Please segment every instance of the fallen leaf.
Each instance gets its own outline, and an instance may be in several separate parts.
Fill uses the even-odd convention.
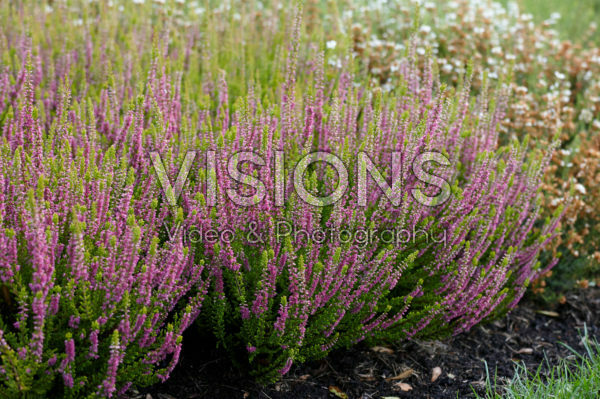
[[[361,380],[368,381],[372,381],[376,379],[374,375],[372,374],[358,374],[358,375]]]
[[[394,384],[394,386],[400,388],[401,390],[406,392],[412,390],[412,386],[406,383],[401,382],[397,382],[399,383]]]
[[[454,374],[450,373],[447,374],[448,378],[452,379],[452,380],[456,378],[456,376]]]
[[[537,310],[537,313],[547,316],[552,317],[558,317],[560,316],[559,313],[555,312],[555,311]]]
[[[308,380],[311,376],[310,374],[306,374],[304,375],[303,375],[299,377],[298,378],[299,381],[304,381]]]
[[[250,394],[248,393],[250,392],[244,391],[243,395],[243,399],[244,399],[248,398]]]
[[[439,367],[434,367],[432,370],[431,382],[435,382],[439,377],[442,373],[442,369]]]
[[[391,349],[386,347],[379,346],[375,346],[370,349],[373,351],[379,353],[389,354],[393,354],[395,352]]]
[[[405,370],[399,374],[395,376],[386,378],[386,381],[391,381],[403,379],[407,378],[414,374],[414,370],[410,368]]]
[[[515,353],[520,354],[533,354],[533,349],[531,348],[521,348]]]
[[[342,399],[348,399],[348,395],[342,391],[336,386],[329,386],[329,392]]]

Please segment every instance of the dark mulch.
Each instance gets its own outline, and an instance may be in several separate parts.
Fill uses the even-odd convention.
[[[543,308],[531,301],[526,301],[504,319],[483,326],[475,327],[472,331],[441,342],[405,342],[393,347],[374,350],[364,346],[332,353],[327,359],[297,366],[277,384],[263,387],[240,375],[224,357],[207,360],[206,356],[193,356],[207,346],[196,340],[189,339],[181,362],[168,382],[132,397],[149,399],[196,398],[224,399],[247,398],[337,398],[329,391],[336,388],[351,398],[380,398],[385,395],[403,398],[463,398],[472,396],[473,388],[481,392],[486,376],[484,359],[492,375],[495,370],[499,379],[513,376],[514,361],[523,361],[533,371],[547,358],[551,364],[572,354],[560,341],[579,351],[583,351],[580,336],[585,323],[591,336],[600,337],[600,288],[591,288],[567,295],[567,302],[553,309]],[[439,366],[443,372],[435,382],[431,382],[432,369]],[[407,378],[391,380],[390,377],[399,376],[409,368],[415,372]],[[400,389],[399,382],[410,385],[412,390],[405,392]],[[552,311],[544,314],[539,311]]]

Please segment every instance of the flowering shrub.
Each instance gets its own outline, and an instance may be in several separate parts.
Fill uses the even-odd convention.
[[[528,153],[518,142],[499,149],[496,125],[504,117],[504,94],[490,103],[483,95],[471,109],[468,82],[458,92],[439,85],[432,75],[431,64],[422,75],[416,65],[414,51],[398,65],[405,80],[391,95],[355,87],[352,71],[342,69],[338,81],[324,81],[322,58],[318,53],[312,74],[303,78],[302,90],[296,85],[296,41],[288,61],[279,104],[269,105],[252,93],[229,104],[226,80],[222,78],[213,97],[219,100],[215,117],[203,113],[197,147],[219,152],[214,171],[218,192],[214,207],[207,206],[209,156],[199,158],[181,198],[185,215],[184,230],[231,232],[230,239],[219,240],[196,237],[195,244],[203,253],[215,279],[199,321],[202,327],[213,330],[219,341],[237,357],[246,350],[250,367],[264,380],[286,373],[294,361],[325,356],[333,347],[348,346],[364,339],[404,339],[417,336],[432,337],[464,331],[485,318],[496,316],[516,305],[528,283],[554,264],[539,265],[537,255],[553,236],[558,220],[549,220],[534,233],[542,174],[551,154]],[[348,188],[338,202],[322,207],[305,203],[297,192],[297,179],[302,179],[311,192],[326,195],[346,178],[326,166],[310,168],[304,177],[291,168],[315,150],[336,154],[345,165],[356,165],[359,152],[364,149],[377,166],[391,164],[391,151],[400,151],[407,166],[424,151],[439,150],[454,162],[441,175],[452,184],[452,199],[431,208],[417,201],[408,191],[422,186],[409,167],[389,170],[383,176],[397,176],[402,183],[399,204],[390,202],[371,181],[366,207],[358,204],[359,169],[348,168]],[[262,200],[249,208],[232,205],[230,190],[241,189],[228,178],[230,155],[254,149],[262,160],[243,164],[244,175],[264,181],[263,193],[241,190]],[[365,241],[319,238],[320,232],[370,230],[420,231],[431,237],[446,234],[447,246],[420,237],[404,242],[387,243],[383,237]],[[285,153],[284,205],[277,206],[276,151]],[[279,222],[290,222],[292,234],[281,234]]]
[[[2,287],[0,337],[2,392],[6,396],[27,393],[106,397],[167,377],[179,359],[183,332],[195,319],[199,328],[214,334],[219,343],[266,381],[286,373],[294,362],[325,356],[332,349],[365,340],[435,337],[465,331],[479,322],[502,314],[516,305],[530,282],[552,267],[556,261],[538,262],[540,251],[555,237],[562,208],[545,221],[539,220],[542,178],[553,152],[529,151],[527,143],[500,143],[497,127],[505,117],[508,89],[500,83],[493,99],[485,90],[475,99],[470,98],[471,71],[466,71],[457,89],[440,84],[432,57],[419,57],[414,45],[397,64],[398,80],[390,92],[366,86],[347,57],[330,64],[317,43],[300,44],[300,15],[288,17],[288,39],[266,44],[237,39],[234,22],[223,27],[211,19],[223,9],[201,20],[227,39],[228,47],[149,3],[115,7],[68,8],[58,3],[55,11],[37,7],[3,10],[2,19],[17,11],[46,25],[44,32],[3,23],[0,98],[0,254]],[[336,195],[336,202],[306,201],[306,197]],[[67,38],[63,50],[53,47],[63,35]],[[437,154],[431,163],[421,162],[423,154]],[[271,16],[262,23],[272,27],[278,16]],[[230,20],[252,25],[233,13]],[[317,153],[334,157],[319,163]],[[73,20],[78,21],[67,28],[58,22]],[[351,239],[330,233],[345,230]],[[427,201],[445,192],[444,200]],[[87,20],[99,22],[96,31]]]
[[[4,84],[0,93],[1,136],[0,147],[0,283],[2,311],[0,319],[0,396],[34,395],[60,397],[113,396],[128,389],[131,384],[144,385],[167,378],[178,360],[182,345],[182,333],[193,321],[200,310],[207,286],[202,276],[204,260],[195,258],[193,251],[184,246],[182,234],[166,237],[161,226],[172,219],[168,208],[157,200],[160,190],[153,175],[144,166],[139,139],[149,123],[164,132],[164,125],[158,125],[157,111],[144,114],[144,105],[159,100],[166,106],[172,105],[160,97],[142,96],[122,118],[118,111],[130,105],[113,101],[113,87],[105,88],[99,97],[71,97],[67,73],[45,84],[47,77],[27,45],[14,52],[21,65],[16,71],[16,80],[10,68],[2,68],[0,79]]]
[[[474,85],[479,88],[484,70],[493,81],[512,73],[511,89],[514,94],[500,128],[502,141],[530,135],[538,146],[547,146],[560,129],[561,149],[555,153],[544,181],[544,208],[551,211],[561,204],[566,205],[564,233],[551,244],[555,255],[559,250],[566,253],[559,267],[562,275],[556,282],[583,275],[597,269],[599,259],[597,235],[592,233],[600,227],[597,183],[600,178],[597,168],[600,158],[597,136],[600,131],[600,80],[600,49],[595,41],[597,28],[594,23],[577,41],[562,40],[554,27],[561,16],[555,13],[543,23],[534,23],[532,15],[521,12],[514,1],[505,6],[497,2],[459,0],[447,2],[437,1],[422,2],[419,12],[414,5],[403,3],[373,3],[348,7],[342,16],[346,34],[351,37],[353,50],[377,81],[387,87],[395,86],[398,73],[398,60],[406,50],[405,41],[414,24],[415,14],[420,13],[421,24],[417,32],[417,51],[424,53],[429,48],[438,64],[442,82],[457,84],[471,59],[475,62]],[[543,292],[543,287],[538,285],[537,291]]]

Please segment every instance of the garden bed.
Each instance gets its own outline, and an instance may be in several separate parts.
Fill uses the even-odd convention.
[[[513,377],[514,361],[523,361],[532,372],[547,358],[552,365],[560,359],[574,354],[561,343],[582,352],[581,334],[585,323],[591,336],[598,336],[600,328],[600,288],[591,288],[567,295],[567,302],[550,311],[528,299],[506,317],[490,324],[476,327],[469,332],[440,342],[407,342],[394,347],[370,349],[364,345],[345,351],[335,351],[325,360],[307,363],[294,368],[278,383],[264,388],[237,373],[225,357],[207,353],[202,356],[189,356],[195,353],[204,352],[202,342],[189,335],[184,342],[184,356],[169,382],[139,394],[133,394],[133,398],[178,398],[336,398],[329,390],[337,390],[351,398],[378,398],[384,396],[403,398],[423,398],[440,399],[472,396],[474,389],[481,392],[486,381],[485,359],[492,377],[496,369],[498,380]],[[431,382],[432,369],[439,366],[443,372],[435,382]],[[399,383],[407,384],[413,389],[403,392]]]
[[[471,0],[372,5],[361,1],[306,2],[188,1],[25,1],[0,7],[0,398],[342,398],[466,398],[488,389],[492,373],[502,389],[522,360],[519,376],[535,373],[534,389],[558,378],[571,397],[596,399],[600,393],[600,345],[589,346],[580,329],[598,337],[600,206],[595,188],[600,180],[600,53],[593,24],[584,35],[560,33],[558,8],[547,5],[550,16],[530,15],[515,5],[481,4]],[[579,376],[553,375],[537,368],[544,360],[565,370],[578,365],[562,360],[588,348],[590,358]],[[539,299],[520,302],[528,290]],[[577,284],[586,290],[562,296]]]

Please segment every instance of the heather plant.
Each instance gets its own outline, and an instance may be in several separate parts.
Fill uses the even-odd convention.
[[[183,332],[195,319],[198,330],[211,333],[240,364],[265,381],[287,373],[293,363],[324,356],[331,350],[365,340],[395,340],[456,334],[514,308],[530,284],[557,261],[539,262],[539,253],[556,235],[561,208],[552,217],[540,218],[541,183],[553,151],[530,150],[527,141],[498,139],[508,100],[507,82],[501,80],[492,96],[484,89],[477,98],[471,96],[472,70],[466,70],[456,88],[440,83],[435,59],[410,46],[398,62],[398,79],[394,87],[373,87],[347,53],[328,54],[317,34],[301,34],[300,14],[255,9],[238,15],[230,3],[213,10],[172,2],[168,7],[150,1],[126,4],[53,2],[49,7],[28,4],[2,7],[0,111],[1,145],[0,213],[2,260],[2,387],[4,395],[108,396],[167,377],[179,359]],[[306,202],[306,192],[314,197],[342,193],[333,203]],[[426,202],[441,191],[450,194],[444,201]],[[438,154],[434,162],[417,162],[428,153]],[[332,233],[347,230],[352,240]],[[245,198],[246,206],[232,200],[234,196]],[[249,33],[243,29],[259,22]],[[333,156],[328,163],[318,156]]]
[[[2,293],[0,323],[0,393],[2,397],[111,397],[124,392],[132,385],[143,386],[168,378],[180,355],[183,333],[191,324],[200,310],[208,282],[202,276],[204,264],[184,243],[181,235],[165,235],[162,226],[173,218],[167,206],[156,199],[161,191],[144,165],[140,137],[149,126],[166,135],[168,131],[157,108],[146,114],[143,108],[157,99],[148,93],[119,102],[113,94],[123,87],[105,86],[98,96],[71,95],[68,68],[60,69],[61,63],[44,65],[59,75],[53,78],[48,76],[25,37],[21,39],[21,47],[9,47],[13,61],[18,61],[15,71],[5,64],[2,70],[0,168],[0,289]],[[158,97],[164,107],[172,107],[171,103]]]
[[[302,33],[309,46],[302,46],[298,66],[301,72],[314,67],[305,50],[315,42],[326,41],[325,63],[332,67],[329,76],[340,71],[344,51],[351,48],[354,59],[360,64],[357,74],[374,77],[370,84],[388,90],[399,80],[398,61],[407,51],[406,41],[414,28],[416,15],[420,15],[416,38],[418,54],[424,55],[428,47],[436,61],[441,80],[450,85],[458,85],[469,61],[474,61],[473,87],[476,92],[480,91],[484,72],[494,82],[503,76],[510,76],[511,99],[500,127],[502,144],[517,136],[522,139],[527,135],[533,136],[536,147],[547,148],[560,129],[561,148],[555,152],[544,182],[543,208],[550,214],[560,205],[566,205],[563,234],[552,242],[552,254],[545,255],[547,259],[565,252],[556,283],[583,276],[594,276],[598,262],[596,235],[591,233],[598,229],[598,190],[594,189],[599,177],[595,169],[600,151],[594,138],[600,126],[598,120],[600,89],[597,81],[599,61],[594,24],[574,41],[563,40],[555,28],[561,17],[555,13],[541,23],[534,22],[531,15],[522,12],[514,2],[504,6],[496,2],[460,1],[448,2],[423,2],[420,7],[402,2],[390,3],[306,2],[306,26]],[[193,2],[160,3],[148,1],[126,7],[123,11],[136,15],[151,11],[152,20],[164,24],[176,38],[184,33],[180,41],[174,40],[173,48],[186,48],[187,67],[209,74],[214,82],[218,78],[220,69],[226,69],[231,97],[246,94],[247,80],[254,80],[258,97],[267,96],[272,102],[276,97],[271,89],[282,83],[284,61],[281,50],[285,34],[291,25],[289,9],[284,3],[226,2],[217,4]],[[300,85],[306,74],[299,73]],[[545,291],[538,283],[536,291]]]
[[[527,145],[516,142],[499,148],[497,126],[504,116],[505,91],[492,101],[482,95],[475,104],[470,102],[470,73],[457,91],[438,83],[431,60],[421,71],[414,47],[399,65],[404,81],[389,94],[355,85],[357,77],[344,64],[336,80],[326,82],[322,54],[315,53],[315,67],[300,88],[296,81],[299,26],[295,26],[295,40],[289,47],[284,82],[277,92],[281,96],[278,104],[265,104],[251,92],[229,105],[227,80],[222,78],[213,97],[220,99],[216,115],[205,114],[195,148],[201,149],[187,179],[189,186],[180,193],[184,214],[193,215],[179,227],[188,232],[200,227],[192,241],[212,269],[213,285],[198,321],[202,329],[212,330],[220,343],[259,378],[268,381],[288,372],[293,363],[325,356],[332,348],[349,346],[363,340],[399,340],[416,337],[436,337],[463,332],[479,322],[502,314],[516,305],[530,282],[555,264],[536,261],[540,251],[554,237],[559,214],[542,224],[538,220],[540,183],[552,153],[527,152]],[[377,179],[379,186],[395,175],[403,184],[395,189],[397,203],[384,196],[372,180],[365,206],[359,204],[360,167],[348,167],[346,173],[320,164],[297,174],[303,159],[318,160],[317,151],[333,154],[345,165],[360,165],[360,153],[366,152],[374,164],[387,170]],[[435,194],[419,180],[409,165],[424,152],[436,150],[451,161],[441,173],[453,195],[448,201],[431,207],[415,199],[414,188]],[[370,240],[344,239],[328,234],[337,231],[420,231],[411,240],[395,239],[391,242],[381,234]],[[327,195],[347,181],[349,185],[337,202],[323,206],[308,203],[298,194],[298,184],[305,185],[312,194]],[[252,203],[251,207],[232,204],[231,191],[240,190]],[[252,150],[257,157],[230,164],[233,155]],[[277,167],[283,168],[285,180],[278,189]],[[242,175],[231,181],[230,173],[240,165]],[[447,238],[446,246],[432,240],[442,235]],[[392,150],[402,154],[401,162],[393,161]],[[286,199],[278,206],[277,191]],[[216,160],[205,151],[216,151]],[[277,162],[278,151],[285,160]],[[202,234],[213,230],[212,238]],[[180,162],[166,161],[174,167]]]
[[[329,36],[333,43],[351,41],[351,47],[367,72],[385,87],[393,87],[398,74],[398,59],[406,50],[406,42],[418,14],[420,22],[417,31],[417,51],[423,54],[429,49],[437,61],[442,82],[457,84],[470,60],[475,62],[474,88],[479,91],[484,72],[489,79],[496,80],[509,74],[513,76],[510,86],[513,94],[506,116],[500,127],[502,141],[527,135],[535,138],[536,145],[547,146],[560,129],[561,149],[556,152],[544,180],[544,209],[553,210],[560,204],[566,205],[563,234],[552,244],[553,253],[564,252],[553,287],[576,278],[594,277],[597,273],[599,255],[597,251],[598,208],[597,185],[599,177],[597,169],[599,150],[596,138],[600,128],[600,86],[598,80],[600,72],[600,51],[597,45],[597,27],[593,22],[583,34],[566,41],[555,28],[560,22],[560,14],[552,13],[548,19],[540,23],[534,22],[532,15],[522,12],[516,3],[510,1],[506,7],[497,2],[459,0],[448,2],[392,2],[349,4],[335,8],[342,10],[337,15],[340,22],[331,23]],[[536,292],[544,292],[544,281],[536,287]]]

